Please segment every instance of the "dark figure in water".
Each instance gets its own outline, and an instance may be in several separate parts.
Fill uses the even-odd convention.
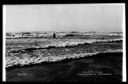
[[[54,32],[53,37],[54,38],[56,38],[56,34]]]

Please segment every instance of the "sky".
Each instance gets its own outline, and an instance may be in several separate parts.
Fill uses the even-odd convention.
[[[42,4],[38,5],[5,5],[5,9],[6,13],[3,15],[6,17],[5,20],[6,24],[5,25],[5,31],[8,32],[14,32],[33,31],[58,31],[56,32],[65,31],[79,31],[86,32],[90,31],[107,32],[121,32],[122,30],[122,25],[123,9],[123,5],[125,4]]]

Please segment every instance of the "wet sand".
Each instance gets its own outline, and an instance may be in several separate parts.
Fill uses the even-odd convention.
[[[23,66],[16,66],[5,69],[7,70],[7,81],[13,81],[17,82],[22,81],[34,82],[32,81],[39,82],[81,82],[104,81],[108,82],[109,81],[113,81],[117,82],[122,80],[122,54],[121,52],[118,52],[114,53],[103,53],[95,55],[88,57],[81,58],[75,59],[66,59],[62,61],[53,63],[49,63],[45,62],[40,64],[29,65]]]

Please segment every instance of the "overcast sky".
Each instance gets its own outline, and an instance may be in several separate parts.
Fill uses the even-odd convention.
[[[11,32],[30,31],[83,31],[81,32],[94,31],[105,32],[105,31],[109,32],[118,31],[122,31],[122,23],[123,5],[121,4],[80,4],[52,4],[54,5],[47,4],[41,5],[6,5],[6,23],[5,28],[6,32]]]

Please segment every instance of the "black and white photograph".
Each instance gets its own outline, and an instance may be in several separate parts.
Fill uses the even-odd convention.
[[[50,82],[91,82],[93,81],[98,82],[103,81],[110,82],[108,81],[121,82],[126,82],[126,69],[125,34],[125,3],[109,3],[107,4],[103,3],[97,4],[32,4],[26,5],[28,4],[14,5],[3,5],[3,37],[4,41],[3,46],[3,80],[7,82]]]

